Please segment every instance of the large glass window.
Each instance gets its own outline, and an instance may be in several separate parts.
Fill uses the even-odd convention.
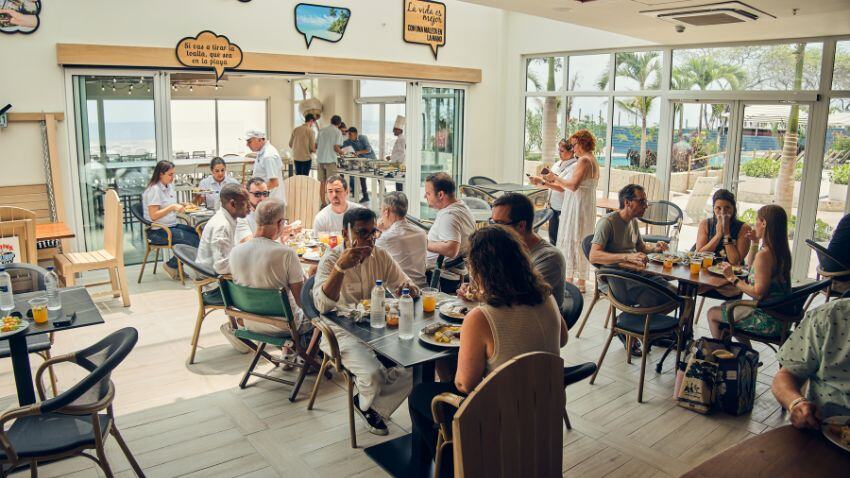
[[[586,97],[575,96],[566,98],[566,109],[565,114],[567,125],[563,136],[568,137],[579,130],[587,129],[596,137],[596,147],[595,156],[601,168],[601,176],[597,186],[598,195],[603,195],[608,181],[608,172],[606,166],[608,148],[606,143],[608,124],[608,97]]]
[[[646,51],[642,52],[622,52],[615,55],[616,64],[615,73],[615,89],[623,91],[655,90],[659,88],[661,75],[662,55],[660,51]]]
[[[381,104],[365,104],[361,106],[361,123],[359,127],[359,134],[365,135],[368,139],[374,151],[378,154],[381,144],[380,140],[381,134]]]
[[[832,87],[833,90],[850,90],[850,40],[837,42],[836,49]]]
[[[406,83],[402,81],[370,80],[360,80],[360,97],[381,97],[406,96]]]
[[[226,154],[242,154],[250,152],[243,137],[246,131],[256,129],[267,132],[267,105],[265,100],[218,100],[217,120],[218,128],[218,155],[222,156]]]
[[[608,89],[608,80],[610,60],[610,54],[604,54],[602,55],[588,55],[570,56],[568,59],[569,70],[568,71],[568,89],[574,91],[600,91]]]
[[[230,154],[241,154],[250,152],[243,139],[245,131],[253,129],[266,131],[266,100],[238,100],[194,99],[192,100],[171,100],[171,109],[172,148],[176,159],[197,158],[208,158]]]
[[[559,57],[548,57],[544,58],[532,58],[527,61],[526,78],[526,87],[527,91],[558,91],[563,89],[563,58]]]
[[[395,137],[392,130],[398,116],[405,116],[406,82],[377,80],[359,80],[359,95],[356,101],[360,104],[360,133],[367,136],[377,158],[384,158],[389,155],[395,142]]]
[[[615,97],[614,102],[614,119],[613,123],[610,180],[610,190],[613,198],[624,185],[631,183],[642,184],[647,190],[648,200],[662,199],[662,194],[655,174],[658,158],[659,108],[659,101],[657,97],[644,97]]]

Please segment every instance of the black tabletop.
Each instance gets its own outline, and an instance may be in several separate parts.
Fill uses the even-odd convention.
[[[458,349],[433,346],[422,342],[418,337],[418,333],[424,326],[437,320],[449,323],[451,322],[440,317],[438,312],[424,314],[420,300],[417,299],[414,304],[415,315],[414,326],[414,338],[409,340],[401,340],[398,336],[398,327],[390,328],[386,327],[378,329],[372,328],[368,321],[357,323],[346,317],[338,316],[332,312],[322,316],[337,325],[363,342],[377,353],[404,367],[411,367],[457,354]]]
[[[85,287],[79,286],[64,289],[60,289],[60,297],[62,304],[62,309],[54,311],[48,311],[48,322],[41,324],[36,324],[27,314],[29,308],[28,301],[33,298],[40,297],[46,297],[46,292],[40,291],[14,295],[16,310],[32,323],[27,330],[16,335],[27,337],[51,332],[71,329],[104,323],[102,316]],[[76,318],[69,326],[56,327],[53,322],[58,318],[63,318],[76,312]]]
[[[539,187],[531,185],[526,185],[515,183],[498,183],[496,184],[485,184],[475,185],[479,188],[491,192],[517,192],[527,194],[541,190],[543,189]]]

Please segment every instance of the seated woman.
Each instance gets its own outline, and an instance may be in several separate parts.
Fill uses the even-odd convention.
[[[475,232],[470,239],[469,266],[471,277],[479,287],[477,296],[484,304],[470,311],[463,321],[457,367],[454,382],[423,383],[414,388],[409,399],[409,408],[412,419],[414,440],[421,448],[423,456],[433,458],[437,439],[437,429],[433,421],[431,402],[434,396],[444,392],[468,394],[493,370],[510,359],[527,352],[542,351],[557,354],[567,341],[567,329],[554,299],[541,275],[533,268],[527,251],[515,232],[503,226],[489,226]]]
[[[747,280],[740,279],[734,274],[733,267],[728,263],[721,264],[724,275],[738,290],[757,300],[786,296],[791,292],[790,280],[791,258],[788,242],[787,223],[787,216],[783,208],[777,205],[767,205],[758,210],[754,234],[763,244],[756,254],[751,250],[750,254],[755,257],[746,261],[752,266]],[[746,332],[768,336],[778,336],[781,332],[782,323],[759,308],[747,307],[737,307],[734,312],[735,328]],[[723,335],[722,324],[729,323],[725,304],[712,308],[708,311],[709,325],[713,338],[719,338]]]
[[[176,201],[176,194],[173,186],[174,172],[174,164],[166,160],[161,160],[156,165],[147,187],[142,195],[143,214],[146,220],[169,227],[171,234],[171,244],[185,244],[195,247],[199,246],[199,237],[194,229],[184,224],[177,224],[177,212],[184,211],[184,206]],[[158,244],[166,244],[168,239],[166,231],[155,226],[147,234],[151,241]],[[172,279],[177,279],[177,257],[173,255],[166,263],[162,266]]]
[[[735,194],[725,189],[719,189],[713,196],[712,200],[713,208],[713,216],[700,222],[698,229],[698,235],[695,248],[697,252],[709,252],[714,254],[718,261],[728,262],[732,265],[742,265],[750,246],[749,234],[751,229],[748,225],[737,218],[737,208]]]
[[[210,165],[211,174],[200,181],[198,188],[204,193],[196,194],[193,201],[198,205],[205,204],[208,209],[217,209],[219,205],[219,195],[222,188],[227,184],[240,184],[239,180],[227,175],[226,168],[226,162],[220,157],[216,157],[211,160]]]

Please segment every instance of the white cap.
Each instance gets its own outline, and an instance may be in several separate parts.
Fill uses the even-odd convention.
[[[405,128],[405,124],[406,120],[404,116],[400,115],[398,115],[395,121],[394,128],[402,130],[406,129]]]
[[[258,130],[249,130],[245,133],[245,137],[244,139],[246,140],[254,138],[262,139],[266,139],[266,133],[262,131]]]

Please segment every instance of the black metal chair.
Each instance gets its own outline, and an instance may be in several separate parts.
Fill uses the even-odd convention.
[[[638,220],[646,224],[646,233],[643,237],[643,241],[652,243],[662,241],[669,243],[671,239],[667,233],[670,226],[678,226],[683,219],[684,215],[680,207],[672,202],[664,200],[654,201],[649,203],[645,212]],[[665,231],[664,235],[653,235],[649,234],[650,226],[655,226],[664,227]]]
[[[16,294],[21,293],[46,290],[45,283],[46,270],[39,266],[26,263],[11,263],[4,266],[12,279],[12,292]],[[36,335],[27,337],[27,346],[29,354],[38,354],[45,362],[51,358],[51,349],[54,339],[53,333]],[[56,376],[52,365],[48,370],[53,395],[56,396],[58,392]],[[7,358],[11,356],[8,340],[2,340],[0,344],[0,358]]]
[[[414,225],[427,232],[429,231],[432,223],[423,222],[421,219],[409,215],[405,218]]]
[[[431,273],[431,277],[429,285],[431,287],[440,289],[440,280],[442,271],[456,267],[462,264],[467,257],[463,254],[447,261],[443,255],[438,256],[435,267]]]
[[[850,291],[850,267],[830,253],[828,249],[808,238],[805,242],[817,255],[819,264],[817,268],[816,276],[819,281],[821,278],[832,279],[831,283],[823,292],[827,302],[832,298],[840,297],[848,291]],[[805,306],[806,311],[808,309],[816,295],[813,294]],[[831,271],[826,269],[837,269],[837,271]]]
[[[554,213],[552,209],[548,208],[544,208],[542,209],[538,209],[534,214],[533,226],[532,227],[534,232],[540,231],[538,230],[546,223],[550,220]]]
[[[640,340],[642,346],[640,378],[638,392],[638,402],[642,402],[646,365],[651,343],[657,339],[668,338],[675,335],[679,344],[684,317],[665,315],[673,312],[677,312],[686,300],[664,286],[638,274],[622,270],[605,268],[599,271],[596,277],[607,282],[609,286],[608,298],[614,310],[610,332],[598,361],[597,368],[589,383],[593,384],[612,340],[616,334],[623,334],[626,339],[627,361],[630,365],[633,354],[629,353],[634,339]],[[633,305],[630,293],[635,287],[650,289],[659,303],[653,306]],[[677,344],[676,364],[679,360],[681,352]]]
[[[564,367],[564,386],[565,388],[572,384],[577,383],[595,374],[597,370],[597,365],[591,361],[573,366]],[[568,430],[572,429],[567,410],[565,407],[564,414],[564,421],[565,425]]]
[[[460,197],[461,201],[465,203],[469,209],[473,210],[477,210],[490,211],[491,207],[490,203],[482,199],[475,197],[468,197]]]
[[[469,179],[468,183],[473,186],[493,184],[497,184],[497,181],[487,177],[481,176],[474,176]]]
[[[143,233],[146,249],[144,257],[137,282],[140,283],[151,251],[155,251],[153,274],[156,274],[156,268],[160,258],[160,250],[169,250],[173,252],[172,235],[171,229],[167,226],[145,219],[143,211],[143,206],[141,202],[131,204],[130,209],[132,214],[143,226]],[[165,231],[167,237],[165,242],[151,239],[148,234],[153,227],[160,228]],[[181,284],[185,284],[184,276],[182,267],[182,263],[178,258],[178,272]],[[163,252],[163,262],[166,256]]]
[[[195,357],[202,324],[207,315],[215,310],[223,310],[225,306],[218,284],[217,273],[196,262],[197,254],[197,248],[183,244],[176,244],[173,249],[174,253],[181,262],[195,272],[194,284],[197,294],[199,307],[191,343],[191,349],[188,364],[193,364]],[[215,288],[208,287],[212,284],[216,284]]]
[[[106,456],[104,443],[110,434],[115,438],[137,476],[144,477],[143,472],[116,427],[112,404],[115,394],[115,386],[111,379],[111,373],[128,356],[139,338],[136,329],[127,327],[119,330],[96,343],[82,350],[50,359],[38,368],[35,381],[40,402],[6,411],[0,418],[0,463],[4,475],[14,468],[28,464],[33,476],[37,476],[37,463],[53,461],[79,455],[94,460],[108,477],[113,475]],[[87,375],[72,387],[56,397],[46,399],[41,379],[46,367],[64,362],[76,364],[88,371]],[[95,450],[96,457],[90,454],[86,450]]]
[[[571,329],[579,319],[584,305],[584,301],[583,296],[577,286],[569,282],[565,282],[564,287],[564,298],[562,304],[560,304],[561,314],[566,324],[568,329]]]
[[[764,343],[775,351],[774,345],[780,348],[790,335],[792,327],[796,327],[804,317],[806,311],[805,307],[811,296],[822,293],[829,288],[832,279],[827,279],[799,286],[792,288],[791,293],[784,297],[756,301],[752,300],[741,300],[724,303],[728,323],[721,324],[724,330],[724,334],[743,340],[750,340]],[[784,325],[779,336],[769,336],[752,333],[740,329],[736,329],[734,315],[735,309],[742,306],[759,308]]]
[[[609,287],[605,282],[600,279],[598,270],[594,272],[595,278],[594,285],[593,298],[587,311],[576,334],[576,338],[579,338],[593,309],[598,301],[603,299],[607,299]],[[589,262],[589,255],[592,243],[593,236],[588,234],[582,241],[582,247],[585,257]],[[610,307],[606,315],[605,326],[607,329],[612,312]]]

